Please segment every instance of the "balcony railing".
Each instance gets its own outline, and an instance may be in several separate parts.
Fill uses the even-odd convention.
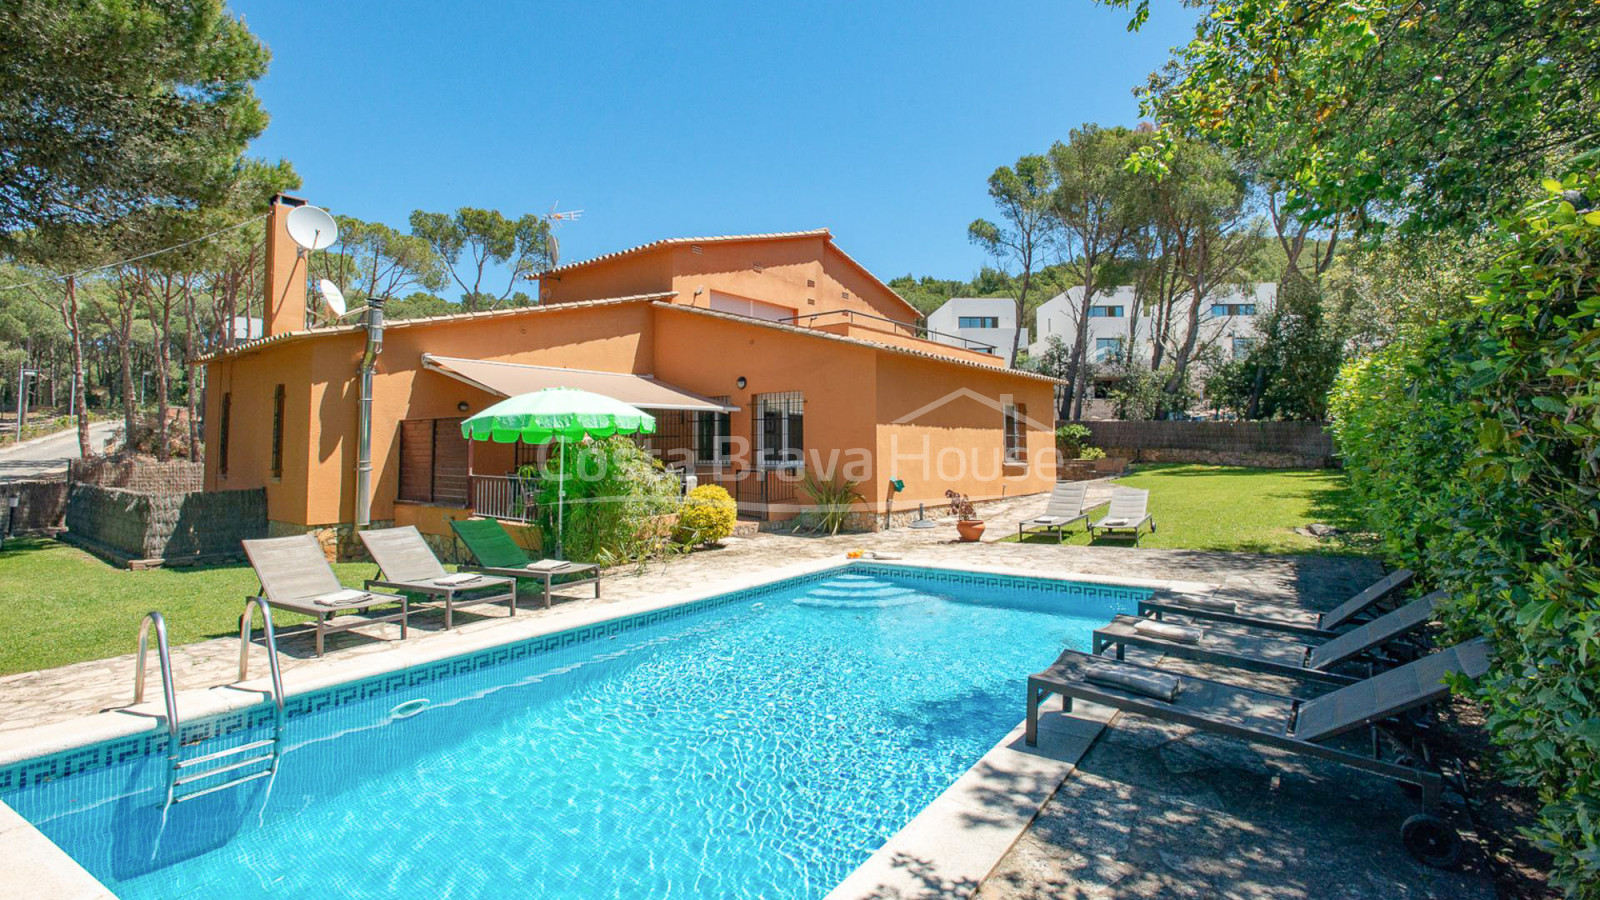
[[[868,324],[863,326],[885,330],[983,353],[995,354],[998,347],[960,336],[931,330],[924,326],[912,324],[850,309],[836,309],[787,317],[777,320],[783,323],[817,328],[817,321],[825,317],[836,317],[847,323],[856,323],[859,319],[869,323],[880,323],[890,325],[893,329],[883,329],[877,325]]]
[[[515,475],[490,475],[472,474],[470,511],[481,517],[523,523],[536,521],[540,511],[537,498],[541,485],[539,477],[522,477]],[[679,479],[681,491],[684,487],[685,472],[673,471],[673,475]]]
[[[518,522],[532,522],[538,515],[537,497],[538,489],[538,479],[524,478],[514,475],[485,475],[473,474],[471,478],[471,508],[474,513],[482,517]]]

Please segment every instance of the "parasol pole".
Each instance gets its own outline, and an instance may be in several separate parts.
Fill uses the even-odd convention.
[[[566,442],[558,439],[557,444],[559,456],[558,463],[558,527],[556,537],[556,558],[564,558],[563,538],[564,534],[564,507],[565,485],[564,466],[565,448]]]

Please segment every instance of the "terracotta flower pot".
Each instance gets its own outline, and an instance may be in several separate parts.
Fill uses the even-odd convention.
[[[985,523],[981,520],[964,520],[957,522],[957,528],[960,540],[964,542],[974,542],[979,541],[985,529]]]

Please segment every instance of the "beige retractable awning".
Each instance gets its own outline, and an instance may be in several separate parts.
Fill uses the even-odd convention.
[[[440,373],[491,393],[507,397],[554,387],[576,388],[603,395],[645,409],[733,412],[737,408],[657,380],[650,376],[437,356],[424,353],[421,359],[424,369]]]

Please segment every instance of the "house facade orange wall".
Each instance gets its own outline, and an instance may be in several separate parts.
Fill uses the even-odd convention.
[[[1013,372],[957,365],[809,332],[640,300],[618,304],[536,308],[505,316],[395,325],[388,330],[373,383],[373,521],[395,521],[399,480],[399,423],[406,419],[456,418],[481,410],[501,398],[421,366],[423,354],[644,374],[707,396],[726,396],[738,410],[731,415],[731,433],[740,448],[732,467],[748,467],[755,400],[762,393],[800,392],[804,397],[806,464],[821,472],[860,481],[865,511],[883,512],[889,500],[888,479],[903,478],[907,490],[893,499],[896,512],[942,503],[946,488],[984,499],[1044,492],[1054,480],[1050,383]],[[208,363],[207,486],[212,489],[266,487],[274,528],[281,532],[353,522],[358,389],[356,370],[365,337],[357,330],[294,340]],[[1025,430],[1028,466],[1003,466],[1003,403],[1020,402],[1041,421]],[[284,383],[286,396],[283,475],[269,474],[273,390]],[[511,469],[512,449],[506,445],[474,444],[475,469],[495,474]],[[222,396],[232,396],[228,473],[217,471]]]
[[[723,238],[664,243],[556,270],[540,278],[540,303],[551,304],[666,291],[677,292],[673,302],[708,308],[713,291],[784,307],[799,316],[845,309],[885,318],[911,326],[920,318],[916,310],[832,244],[826,231],[781,237]]]
[[[918,502],[940,505],[948,488],[980,500],[1042,492],[1054,481],[1052,381],[1005,369],[991,356],[918,338],[916,311],[835,246],[826,230],[771,237],[670,241],[555,270],[541,281],[540,307],[390,323],[372,383],[373,522],[408,521],[434,531],[462,512],[398,502],[401,421],[459,418],[481,410],[501,398],[423,366],[423,354],[648,375],[701,395],[730,398],[735,470],[751,467],[755,404],[760,395],[797,392],[803,396],[806,465],[824,476],[856,480],[865,496],[863,513],[912,512]],[[366,338],[362,328],[345,327],[273,337],[206,361],[206,488],[265,488],[274,532],[343,527],[354,521],[359,389],[357,369]],[[793,325],[775,325],[710,309],[714,292],[791,310],[801,318]],[[1024,430],[1020,464],[1005,464],[1005,408],[1020,404],[1033,419]],[[473,464],[478,473],[499,474],[513,468],[512,446],[474,443]],[[270,472],[274,394],[284,387],[282,472]],[[230,407],[226,472],[220,466],[222,403]],[[889,481],[903,479],[905,491],[891,499]]]

